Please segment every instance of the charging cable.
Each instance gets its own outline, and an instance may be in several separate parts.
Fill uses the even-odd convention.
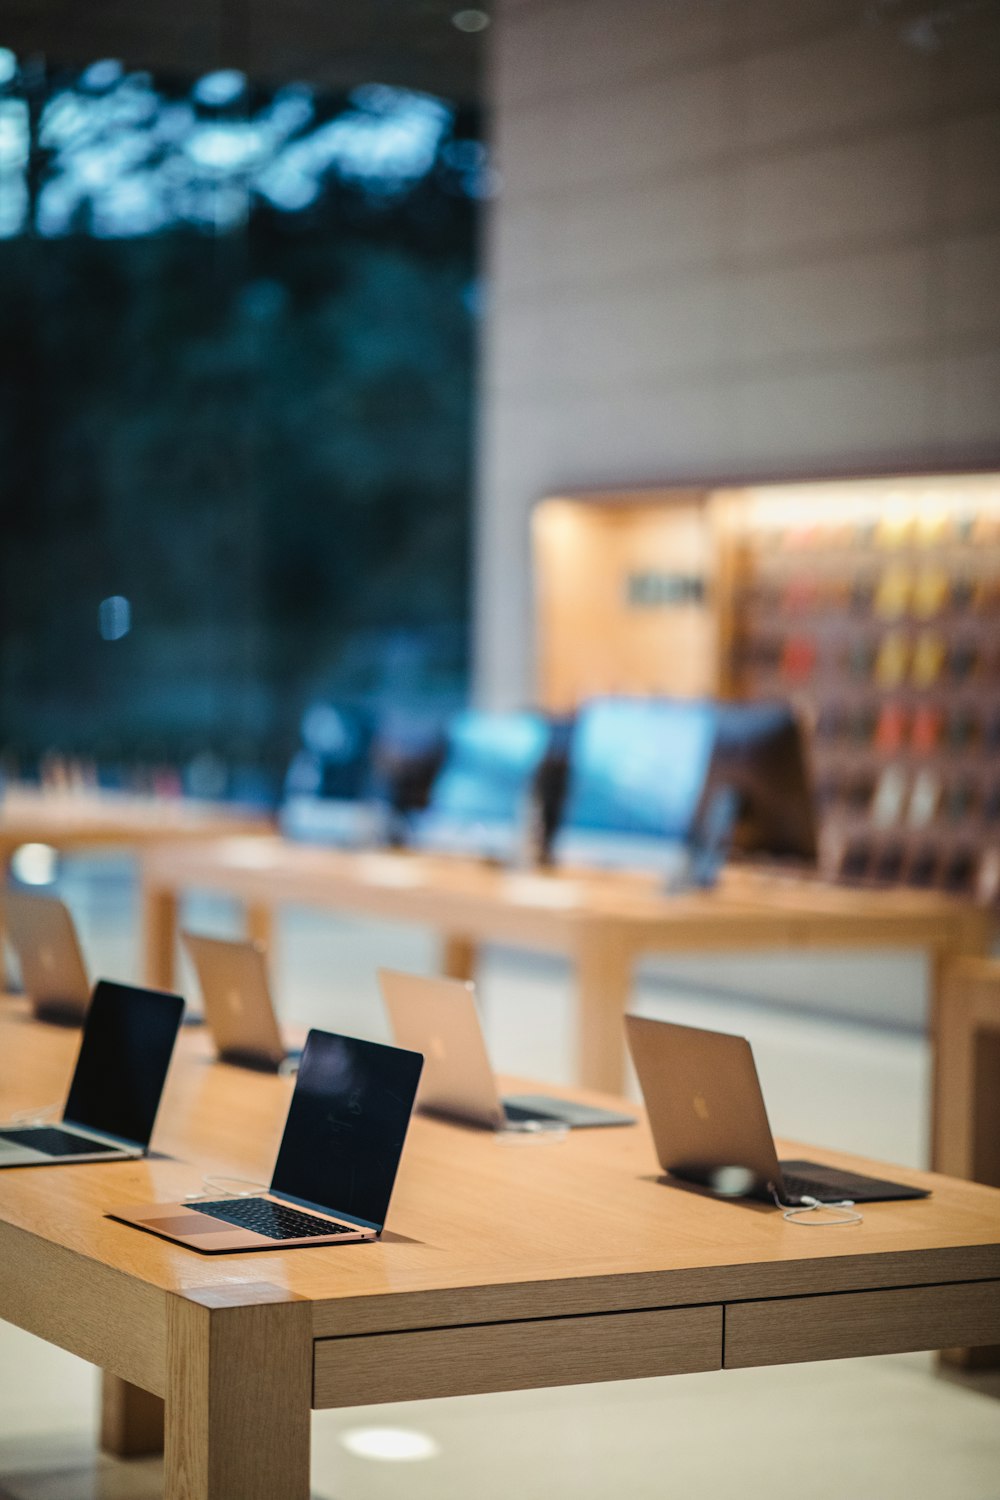
[[[56,1102],[49,1105],[17,1111],[2,1124],[9,1127],[41,1125],[53,1122],[57,1119],[60,1107]]]
[[[236,1176],[221,1176],[205,1175],[202,1179],[201,1188],[197,1191],[183,1195],[182,1201],[187,1202],[210,1201],[216,1198],[248,1198],[269,1192],[269,1186],[263,1182]]]
[[[570,1127],[562,1121],[532,1120],[509,1122],[495,1134],[495,1139],[505,1146],[512,1147],[546,1143],[555,1143],[564,1141],[569,1137]]]
[[[836,1202],[823,1202],[808,1195],[803,1195],[800,1203],[794,1205],[782,1202],[773,1183],[769,1183],[768,1188],[775,1204],[782,1212],[783,1219],[794,1224],[807,1227],[846,1227],[863,1223],[863,1215],[857,1211],[853,1200],[844,1200]],[[824,1218],[811,1217],[820,1211],[824,1212]],[[832,1211],[837,1217],[828,1217]]]

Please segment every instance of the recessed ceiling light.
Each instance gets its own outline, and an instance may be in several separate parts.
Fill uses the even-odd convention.
[[[490,16],[482,10],[473,8],[457,10],[452,16],[452,24],[461,31],[472,34],[485,30],[490,24]]]
[[[395,1462],[424,1460],[435,1457],[440,1451],[439,1445],[428,1435],[414,1430],[388,1427],[368,1427],[347,1430],[339,1436],[341,1444],[354,1456],[375,1460]]]
[[[55,849],[43,843],[28,843],[20,846],[11,857],[10,864],[12,872],[17,880],[26,885],[39,886],[51,884],[55,880],[57,869],[57,854]]]

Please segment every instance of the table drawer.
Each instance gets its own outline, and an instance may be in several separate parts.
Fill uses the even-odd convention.
[[[520,1389],[704,1371],[722,1367],[722,1312],[721,1305],[521,1321],[317,1340],[314,1352],[314,1407],[319,1408]]]
[[[724,1367],[731,1368],[988,1344],[1000,1343],[1000,1280],[726,1304]]]

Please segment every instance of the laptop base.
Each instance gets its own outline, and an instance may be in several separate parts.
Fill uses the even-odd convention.
[[[67,1028],[80,1028],[85,1018],[86,1008],[75,1001],[62,1001],[51,999],[40,999],[32,1002],[32,1013],[35,1019],[42,1022]]]
[[[516,1124],[531,1120],[561,1124],[572,1129],[636,1125],[636,1117],[619,1112],[543,1095],[504,1096],[502,1103],[508,1120]]]
[[[91,1138],[57,1124],[6,1127],[0,1131],[0,1169],[119,1160],[136,1160],[138,1154]]]
[[[220,1062],[258,1072],[277,1074],[285,1059],[239,1048],[227,1048],[219,1051],[218,1058]]]
[[[276,1074],[295,1071],[301,1058],[301,1049],[291,1049],[279,1058],[249,1050],[237,1048],[220,1049],[218,1060],[229,1065],[263,1073]]]
[[[204,1255],[241,1254],[305,1248],[322,1249],[330,1246],[376,1242],[377,1234],[373,1231],[359,1230],[349,1233],[335,1233],[329,1236],[297,1239],[270,1239],[199,1212],[198,1202],[182,1202],[135,1205],[106,1211],[105,1217],[180,1245]]]
[[[930,1196],[928,1190],[912,1187],[886,1179],[879,1179],[863,1174],[848,1172],[805,1160],[780,1161],[787,1200],[794,1206],[796,1200],[808,1195],[822,1202],[837,1203],[847,1201],[856,1203],[918,1199]]]

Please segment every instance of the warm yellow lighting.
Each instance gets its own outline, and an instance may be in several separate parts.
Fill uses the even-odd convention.
[[[880,540],[891,546],[912,535],[923,545],[934,545],[950,523],[961,523],[983,514],[1000,518],[1000,474],[959,476],[920,476],[882,480],[868,479],[754,486],[732,495],[742,511],[742,524],[749,529],[782,529],[820,525],[880,525]]]

